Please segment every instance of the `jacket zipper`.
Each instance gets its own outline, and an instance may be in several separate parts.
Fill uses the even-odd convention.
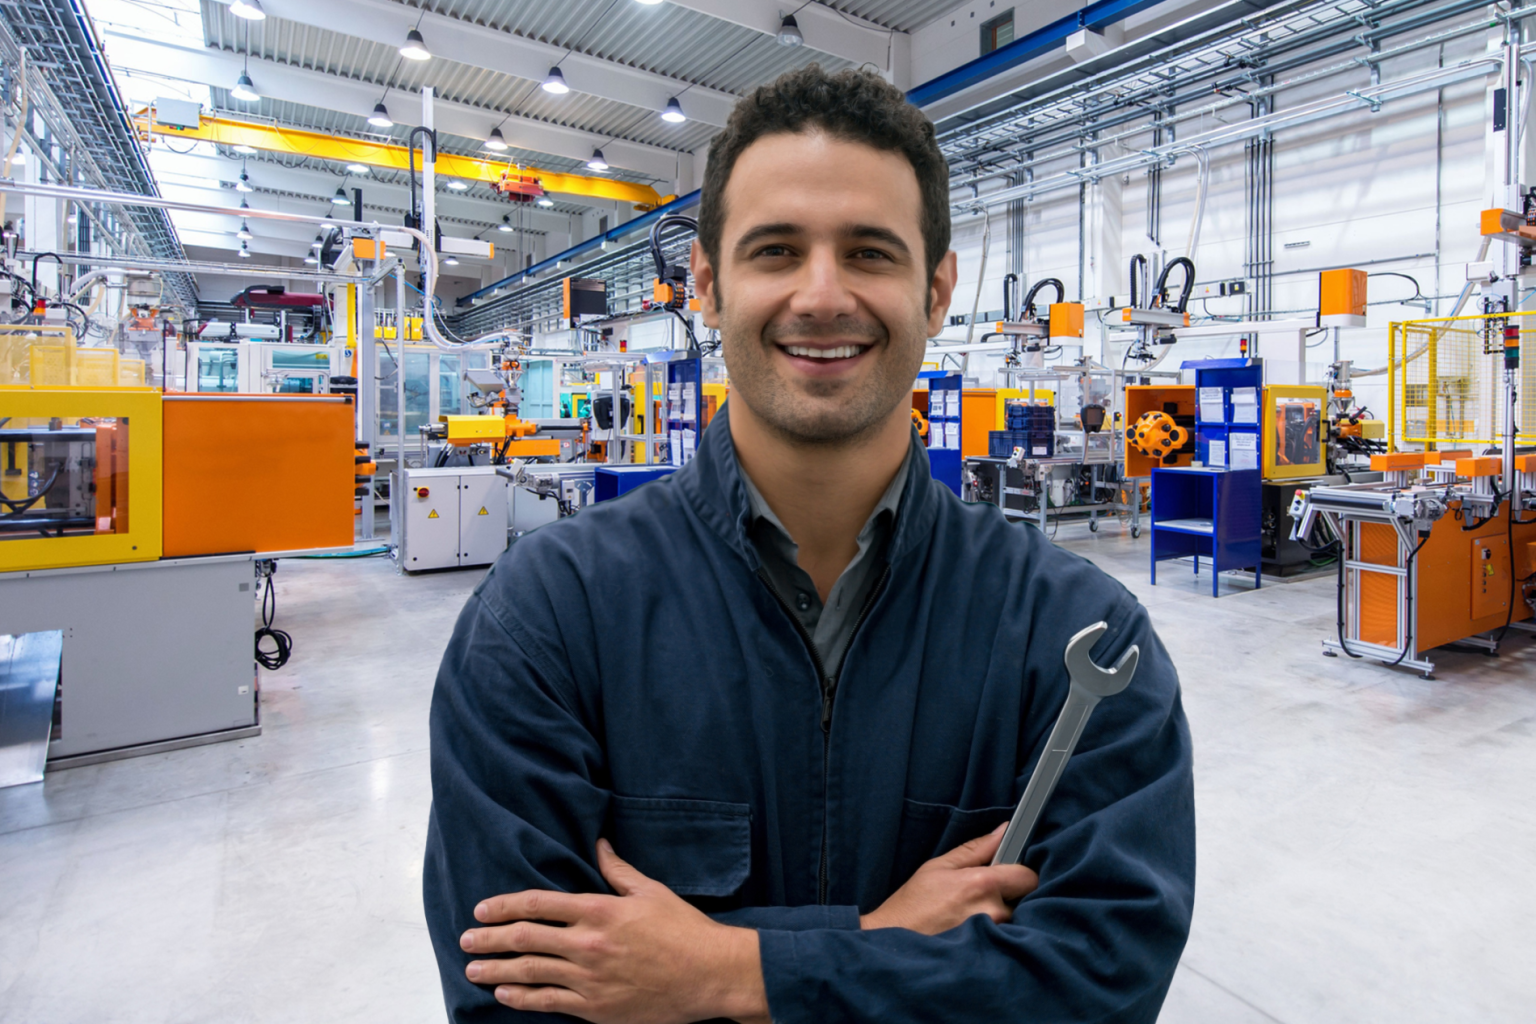
[[[811,656],[817,674],[822,696],[821,726],[823,733],[823,826],[818,871],[818,904],[827,905],[829,884],[828,873],[829,808],[827,804],[830,770],[830,726],[838,681],[830,676],[811,636],[774,585],[765,568],[760,567],[757,574],[791,620]],[[845,659],[847,652],[888,581],[892,569],[887,563],[865,603],[852,629],[843,643],[841,653]]]

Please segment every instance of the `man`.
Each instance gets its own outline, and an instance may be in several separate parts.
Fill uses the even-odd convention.
[[[522,538],[490,572],[464,610],[444,659],[432,707],[433,808],[424,873],[426,912],[453,1021],[536,1019],[554,1012],[596,1022],[778,1021],[1154,1021],[1187,935],[1193,896],[1194,854],[1190,743],[1173,667],[1141,608],[1122,586],[986,505],[965,505],[930,478],[908,399],[928,339],[941,328],[957,275],[949,242],[948,173],[927,120],[878,77],[812,68],[788,74],[741,102],[711,150],[692,265],[707,324],[719,328],[733,395],[705,433],[694,461],[670,477]],[[989,863],[1067,692],[1062,652],[1070,635],[1102,618],[1110,627],[1093,656],[1108,665],[1134,642],[1142,657],[1132,686],[1097,709],[1020,866]]]

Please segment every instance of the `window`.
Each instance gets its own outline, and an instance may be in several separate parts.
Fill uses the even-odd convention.
[[[1014,39],[1014,12],[1010,8],[1008,11],[983,23],[980,32],[980,50],[982,56],[988,54],[1011,43]]]

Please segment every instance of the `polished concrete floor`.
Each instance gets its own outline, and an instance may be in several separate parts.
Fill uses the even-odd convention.
[[[429,796],[426,715],[436,662],[478,571],[400,578],[383,558],[348,561],[284,561],[278,574],[279,626],[293,633],[297,653],[283,671],[263,674],[264,735],[251,739],[52,773],[43,784],[0,791],[0,1022],[438,1021],[443,1015],[420,907],[419,878]],[[1220,600],[1184,566],[1165,566],[1158,588],[1147,585],[1146,546],[1110,524],[1097,534],[1065,525],[1056,539],[1119,576],[1147,605],[1180,670],[1196,747],[1200,874],[1193,932],[1161,1020],[1180,1024],[1531,1020],[1536,909],[1536,642],[1513,634],[1501,658],[1442,651],[1437,679],[1319,654],[1333,618],[1332,577],[1262,587],[1224,579]]]

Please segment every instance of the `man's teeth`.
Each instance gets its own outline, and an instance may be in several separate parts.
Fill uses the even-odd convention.
[[[829,360],[833,359],[850,358],[858,355],[863,349],[859,346],[851,345],[827,349],[822,349],[800,346],[786,346],[786,352],[791,355],[800,357]]]

